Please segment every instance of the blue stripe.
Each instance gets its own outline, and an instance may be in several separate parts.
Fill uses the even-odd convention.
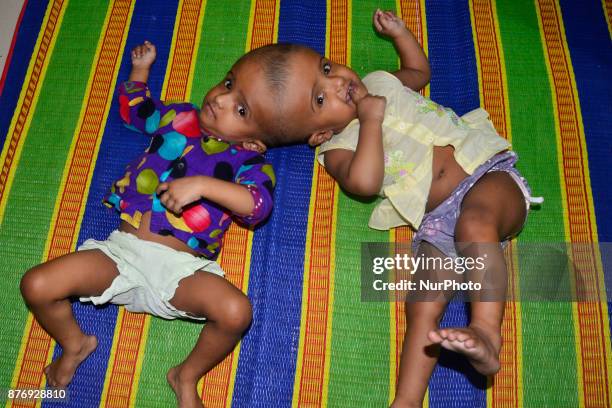
[[[11,60],[8,69],[4,87],[0,96],[0,145],[4,144],[13,114],[16,107],[21,89],[17,84],[23,84],[27,70],[42,23],[48,2],[42,1],[29,1],[16,35],[16,39]]]
[[[612,242],[612,185],[610,184],[609,167],[612,154],[612,105],[611,101],[612,93],[612,45],[601,2],[580,2],[561,0],[560,2],[568,45],[577,86],[587,147],[591,188],[593,197],[599,242],[606,242],[602,248],[602,255],[608,300],[612,300],[612,246],[608,243]],[[608,302],[608,312],[612,324],[612,302]]]
[[[123,174],[126,164],[134,157],[145,149],[149,141],[147,137],[127,129],[121,124],[116,97],[111,106],[93,176],[78,241],[79,245],[88,238],[105,239],[119,224],[117,215],[102,205],[101,200],[113,182]],[[77,302],[72,305],[78,322],[85,333],[95,334],[98,339],[98,348],[79,368],[70,386],[70,401],[66,404],[43,404],[44,407],[89,407],[98,406],[101,396],[115,328],[117,308],[114,304],[100,308]],[[178,5],[164,0],[138,0],[136,3],[118,76],[118,81],[127,80],[131,66],[130,49],[147,39],[157,45],[157,59],[150,76],[149,85],[153,95],[160,95],[172,39],[173,28]],[[59,357],[59,345],[54,352],[54,359]]]
[[[432,74],[431,81],[431,99],[454,110],[460,115],[479,106],[479,92],[476,62],[468,2],[453,2],[427,1],[426,8],[429,55]],[[439,362],[430,380],[429,397],[430,407],[438,407],[447,406],[472,408],[486,406],[486,378],[475,371],[461,355],[443,350]],[[453,302],[449,306],[441,323],[441,327],[463,327],[467,325],[467,309],[464,304]]]
[[[291,402],[300,330],[301,298],[303,277],[304,255],[314,154],[313,150],[306,146],[271,149],[267,156],[274,166],[278,182],[275,193],[275,206],[272,216],[265,226],[256,231],[253,243],[250,275],[249,296],[253,304],[254,316],[252,327],[242,342],[232,407],[247,407],[291,406]],[[293,42],[308,45],[320,52],[324,52],[326,2],[320,0],[308,2],[294,1],[281,1],[279,31],[279,42]]]

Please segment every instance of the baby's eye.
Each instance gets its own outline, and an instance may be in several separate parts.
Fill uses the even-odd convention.
[[[330,73],[332,66],[331,68],[331,63],[327,62],[326,61],[323,65],[323,72],[326,76],[327,75]]]
[[[231,89],[232,87],[232,81],[230,79],[226,79],[224,82],[224,86],[228,89]]]
[[[238,114],[242,117],[246,116],[247,111],[245,110],[247,109],[242,106],[239,106],[238,109]]]
[[[322,106],[324,102],[324,98],[323,94],[321,94],[316,97],[316,103],[320,106]]]

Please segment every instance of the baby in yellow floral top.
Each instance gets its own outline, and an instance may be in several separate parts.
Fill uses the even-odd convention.
[[[349,67],[331,61],[307,47],[293,46],[286,65],[287,74],[278,84],[286,87],[281,108],[276,113],[277,126],[287,135],[286,139],[320,146],[318,159],[344,190],[358,196],[381,196],[382,200],[371,214],[370,226],[381,230],[407,224],[418,230],[413,240],[416,257],[436,260],[481,259],[485,274],[475,270],[460,276],[457,270],[450,271],[456,280],[469,279],[478,281],[485,290],[480,293],[471,292],[471,319],[468,327],[439,329],[438,325],[450,297],[448,291],[419,293],[406,301],[407,324],[394,406],[421,406],[430,376],[436,363],[440,347],[464,354],[476,370],[485,375],[495,374],[500,369],[501,329],[505,300],[507,273],[501,244],[521,230],[526,218],[531,198],[527,184],[514,167],[517,157],[509,150],[510,144],[497,134],[485,111],[478,109],[460,118],[452,111],[424,98],[416,92],[430,81],[430,68],[425,54],[402,20],[392,13],[376,10],[373,15],[373,24],[377,32],[392,39],[400,59],[400,69],[394,73],[373,72],[362,79]],[[445,275],[438,262],[426,263],[430,267],[417,271],[439,279]]]

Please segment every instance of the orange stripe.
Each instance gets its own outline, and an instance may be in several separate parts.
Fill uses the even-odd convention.
[[[492,122],[500,135],[510,140],[510,135],[507,101],[507,88],[504,80],[501,53],[499,46],[501,38],[498,39],[492,0],[472,0],[474,40],[478,51],[481,94],[481,105],[489,114]],[[518,359],[519,347],[516,330],[518,317],[516,303],[511,301],[506,303],[504,318],[502,325],[502,346],[500,354],[501,369],[492,380],[491,397],[490,405],[494,407],[519,407],[519,374]],[[513,296],[518,271],[513,260],[512,245],[506,248],[506,259],[510,282],[508,293]]]
[[[324,400],[326,354],[330,343],[329,322],[330,293],[332,268],[334,216],[334,203],[337,198],[338,190],[335,181],[322,167],[315,163],[314,173],[317,183],[313,193],[315,197],[311,202],[313,206],[311,223],[309,256],[308,287],[302,300],[303,306],[302,360],[298,365],[302,369],[296,374],[299,378],[297,399],[294,399],[294,406],[323,406],[328,402]],[[332,1],[329,5],[329,44],[328,57],[336,63],[347,64],[347,37],[349,4],[347,0]]]
[[[570,66],[571,62],[565,45],[558,6],[553,0],[537,0],[536,5],[539,10],[545,49],[548,54],[549,68],[556,98],[555,103],[558,114],[558,124],[563,176],[565,182],[567,206],[567,225],[570,241],[574,243],[591,243],[597,240],[591,201],[586,163],[586,155],[583,144],[579,108]],[[582,364],[582,399],[586,406],[610,406],[611,402],[607,383],[609,376],[606,350],[608,346],[601,302],[576,302],[580,353],[578,357]],[[593,252],[593,244],[585,251],[573,251],[576,279],[575,285],[577,294],[586,294],[591,299],[601,299],[601,290],[599,276],[598,255]]]
[[[253,30],[252,32],[250,49],[254,49],[264,45],[271,44],[274,40],[275,25],[276,21],[277,1],[273,0],[256,0],[253,23]]]
[[[66,176],[59,206],[56,210],[57,218],[51,235],[47,261],[72,251],[76,242],[78,228],[87,191],[82,187],[88,185],[97,151],[98,141],[102,134],[104,117],[108,111],[114,78],[116,63],[120,55],[124,34],[131,8],[131,0],[115,2],[94,65],[96,67],[91,77],[89,95],[82,113],[83,119],[78,130],[70,163]],[[16,388],[34,387],[39,388],[43,382],[43,369],[47,361],[52,342],[50,337],[40,327],[35,320],[31,328],[17,382]],[[14,403],[13,406],[23,406]]]
[[[250,230],[232,224],[224,236],[222,254],[220,261],[220,265],[224,271],[228,280],[243,292],[247,290],[245,277],[247,264],[249,241]],[[235,350],[204,377],[202,383],[202,401],[206,407],[224,407],[231,402],[227,401],[231,391],[230,386],[233,374],[232,369],[239,354]],[[255,0],[253,22],[251,33],[251,41],[246,51],[274,42],[277,7],[277,2],[273,0]]]
[[[105,406],[110,407],[128,406],[130,401],[133,397],[132,393],[137,391],[133,385],[135,380],[139,355],[144,352],[141,339],[143,335],[146,323],[150,316],[145,314],[135,314],[124,310],[121,326],[117,336],[114,360],[109,362],[112,366],[111,372],[107,374],[108,382]],[[175,44],[172,65],[168,70],[169,74],[166,80],[165,94],[161,96],[161,100],[184,100],[188,82],[189,72],[192,62],[192,58],[197,30],[201,2],[197,0],[185,0],[178,12],[180,14],[178,30],[174,39]]]
[[[178,31],[174,40],[176,44],[173,51],[172,61],[172,65],[166,85],[166,92],[163,98],[169,101],[175,100],[180,101],[186,100],[186,93],[188,86],[189,75],[193,61],[194,50],[198,45],[196,42],[197,32],[201,9],[202,1],[194,0],[187,0],[183,2],[178,21]]]
[[[331,262],[332,250],[332,232],[334,220],[334,202],[337,198],[337,190],[335,180],[320,166],[316,164],[314,169],[317,173],[317,183],[314,194],[315,198],[312,202],[314,206],[312,218],[309,274],[309,283],[306,298],[301,301],[306,303],[302,362],[301,367],[297,406],[311,405],[322,406],[326,353],[329,343],[328,323],[330,300],[330,277],[333,272]]]
[[[30,120],[33,113],[32,105],[35,97],[42,86],[42,81],[41,74],[49,56],[48,52],[52,39],[56,34],[57,24],[64,2],[63,0],[55,0],[51,6],[48,18],[45,27],[41,30],[44,33],[37,49],[33,55],[35,62],[29,78],[27,80],[27,88],[21,105],[16,107],[15,111],[17,117],[15,125],[11,134],[7,135],[5,144],[7,147],[4,160],[0,174],[0,204],[6,199],[5,195],[6,191],[7,182],[10,176],[15,170],[17,166],[13,166],[17,151],[18,146],[23,142],[22,138],[28,137],[23,131],[27,121]]]
[[[104,406],[109,407],[125,407],[129,406],[134,380],[134,372],[136,369],[138,353],[142,352],[139,347],[143,333],[142,329],[143,321],[143,315],[128,312],[123,309],[123,314],[117,319],[121,321],[117,339],[117,347],[113,360],[108,362],[112,367],[108,386]]]
[[[399,5],[400,7],[399,13],[406,25],[413,34],[421,46],[423,46],[424,40],[424,32],[425,28],[422,19],[421,1],[401,0]],[[405,303],[401,301],[396,301],[390,306],[395,308],[395,378],[399,377],[399,372],[402,350],[406,328]],[[412,241],[413,236],[413,232],[408,226],[404,226],[393,229],[394,242],[399,245],[399,250],[403,251],[407,245]],[[420,91],[421,95],[425,93],[425,88]]]
[[[604,16],[606,20],[609,32],[612,33],[612,25],[611,27],[612,21],[612,0],[602,0],[602,6],[604,10]]]
[[[395,336],[396,342],[395,359],[396,363],[395,365],[396,379],[399,375],[399,371],[402,351],[406,328],[405,302],[400,301],[395,301],[391,307],[395,307],[395,319],[396,317],[395,328],[396,331]],[[394,231],[395,237],[394,243],[398,244],[398,249],[402,252],[396,251],[396,253],[403,253],[403,251],[407,245],[411,243],[413,238],[413,232],[409,227],[404,226],[396,228]]]

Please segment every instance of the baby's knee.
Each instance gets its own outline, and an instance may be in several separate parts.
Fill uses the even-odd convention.
[[[494,215],[484,210],[472,209],[468,209],[461,212],[455,227],[455,241],[459,243],[488,242],[499,242],[498,226]]]
[[[20,282],[20,289],[23,297],[27,304],[32,305],[45,301],[47,296],[49,283],[45,275],[42,270],[41,266],[36,266],[25,273]]]
[[[239,295],[226,300],[223,310],[222,315],[216,322],[228,331],[241,334],[248,328],[252,320],[252,307],[248,298],[244,295]]]

